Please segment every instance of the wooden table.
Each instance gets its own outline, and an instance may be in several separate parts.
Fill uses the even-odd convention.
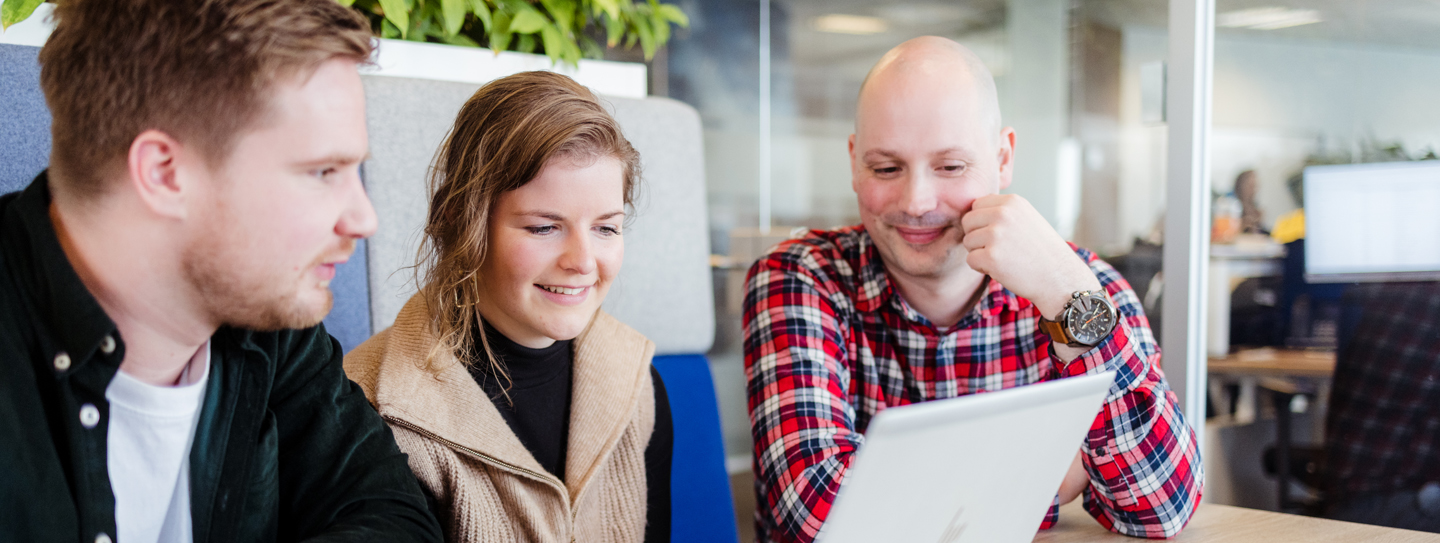
[[[1239,543],[1266,543],[1289,542],[1321,543],[1380,542],[1389,543],[1440,542],[1440,534],[1404,530],[1228,506],[1202,503],[1190,523],[1173,541],[1183,543],[1208,542]],[[1041,532],[1034,538],[1034,543],[1135,543],[1143,540],[1115,534],[1104,529],[1080,507],[1080,499],[1061,508],[1060,520],[1054,529]]]
[[[1208,359],[1208,372],[1213,374],[1243,376],[1284,377],[1296,376],[1311,377],[1329,377],[1333,374],[1336,363],[1336,354],[1332,351],[1318,351],[1261,348],[1241,351],[1222,357],[1212,357]]]

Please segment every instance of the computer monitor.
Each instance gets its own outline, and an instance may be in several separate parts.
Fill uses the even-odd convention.
[[[1312,283],[1440,280],[1440,209],[1440,161],[1421,161],[1317,166],[1304,169],[1304,192],[1306,229],[1305,280]]]

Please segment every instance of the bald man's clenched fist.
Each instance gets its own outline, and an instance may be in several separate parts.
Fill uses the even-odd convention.
[[[1101,284],[1086,264],[1027,200],[1014,194],[996,194],[977,198],[960,220],[964,232],[962,243],[969,253],[966,260],[968,266],[995,279],[1016,294],[1035,303],[1046,318],[1056,319],[1074,291],[1101,289]]]

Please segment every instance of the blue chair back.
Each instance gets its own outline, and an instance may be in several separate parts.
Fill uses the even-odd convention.
[[[711,541],[733,543],[739,540],[731,490],[725,466],[725,451],[714,384],[708,361],[703,355],[667,355],[655,357],[652,362],[665,384],[671,405],[674,428],[674,466],[671,483],[672,501],[672,542]]]
[[[39,85],[39,65],[37,59],[39,47],[0,44],[0,103],[5,108],[4,121],[0,123],[0,194],[22,190],[47,166],[51,149],[50,116]]]
[[[50,116],[39,85],[38,47],[0,44],[0,104],[5,108],[4,119],[0,124],[0,194],[24,189],[48,165],[51,147]],[[346,352],[371,336],[366,242],[362,240],[348,262],[337,267],[336,276],[330,285],[336,302],[324,322],[327,331],[337,338]]]

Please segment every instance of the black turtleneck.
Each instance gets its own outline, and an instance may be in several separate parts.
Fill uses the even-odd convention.
[[[493,403],[512,431],[542,467],[561,480],[565,481],[565,466],[572,395],[573,356],[572,341],[558,341],[546,348],[534,349],[517,344],[486,323],[484,329],[491,349],[504,366],[510,380],[497,376],[482,354],[472,359],[481,361],[471,368],[471,374]],[[659,375],[652,366],[650,370],[654,385],[655,417],[654,431],[645,451],[647,490],[647,523],[644,542],[668,542],[670,538],[670,477],[673,448],[673,427],[668,397]],[[484,349],[476,342],[477,353]]]

